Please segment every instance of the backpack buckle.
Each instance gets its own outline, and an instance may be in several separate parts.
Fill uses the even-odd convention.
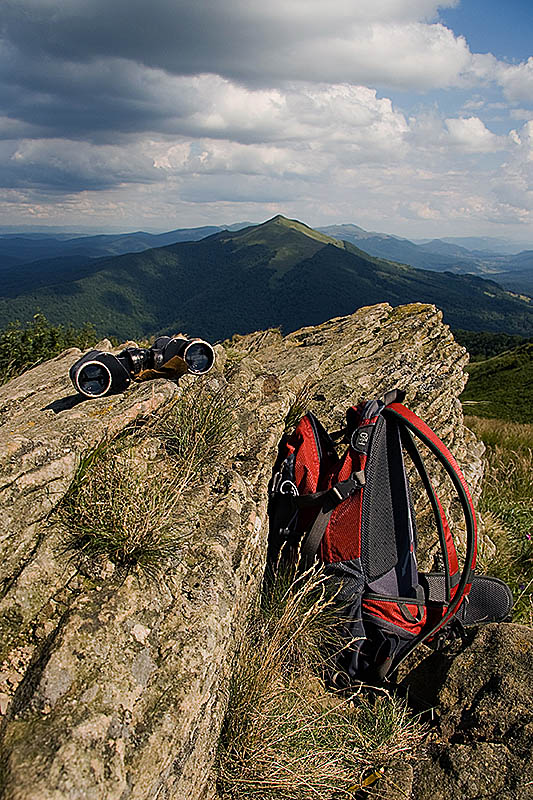
[[[355,493],[355,491],[365,485],[365,478],[363,470],[358,472],[354,472],[348,479],[339,482],[330,488],[328,493],[331,499],[337,504],[345,500],[350,496]]]
[[[295,496],[299,496],[299,491],[296,485],[292,480],[283,477],[283,471],[281,470],[276,473],[272,476],[269,492],[270,496],[277,494],[283,494]]]

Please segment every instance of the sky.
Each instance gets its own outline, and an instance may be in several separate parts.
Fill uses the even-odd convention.
[[[533,246],[533,5],[526,0],[268,0],[3,0],[0,21],[0,226],[110,232],[139,230],[160,231],[211,224],[221,225],[244,221],[260,222],[280,213],[313,226],[345,223],[413,238],[441,236],[497,236]]]

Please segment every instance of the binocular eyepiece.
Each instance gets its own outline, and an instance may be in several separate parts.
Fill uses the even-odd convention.
[[[133,380],[143,380],[159,377],[175,378],[187,372],[196,375],[206,374],[214,364],[215,356],[213,348],[210,344],[200,339],[162,336],[158,338],[150,348],[127,348],[117,355],[97,350],[90,351],[77,361],[69,371],[70,378],[76,390],[87,398],[95,398],[124,391]]]

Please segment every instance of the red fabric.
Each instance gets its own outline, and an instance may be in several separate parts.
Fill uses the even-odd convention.
[[[360,558],[361,552],[361,531],[362,489],[339,504],[333,511],[322,540],[319,553],[321,561],[325,563],[335,563]],[[340,463],[338,471],[331,475],[329,482],[330,487],[339,481],[347,480],[352,473],[363,470],[366,462],[366,455],[357,453],[349,446]]]
[[[320,463],[313,428],[308,418],[305,415],[300,421],[297,427],[287,443],[288,448],[293,452],[297,451],[295,463],[295,482],[298,487],[300,494],[314,493],[317,489],[318,482],[320,471]]]
[[[427,611],[425,605],[423,608],[423,615],[420,621],[411,622],[405,618],[400,609],[400,606],[397,600],[376,600],[363,598],[362,606],[364,611],[362,612],[393,624],[414,635],[418,635],[424,629],[427,619]],[[403,604],[415,618],[418,616],[421,607],[414,603],[404,602]]]

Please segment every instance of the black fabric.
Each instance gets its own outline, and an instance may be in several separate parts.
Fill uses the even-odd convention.
[[[497,579],[486,576],[475,576],[472,583],[472,587],[466,599],[463,603],[457,615],[463,625],[467,626],[507,620],[510,616],[513,603],[513,598],[509,587],[503,582]]]
[[[300,571],[305,571],[310,568],[313,564],[321,542],[330,519],[333,509],[332,507],[329,511],[325,512],[322,509],[317,516],[315,522],[303,541],[301,549],[300,564]]]
[[[449,602],[451,595],[451,582],[445,533],[436,495],[422,457],[411,434],[407,428],[400,428],[400,436],[402,443],[412,460],[414,465],[417,470],[430,502],[439,538],[441,549],[441,555],[444,562],[445,574],[444,578],[445,582],[445,597],[443,601]],[[416,550],[416,535],[415,537],[415,552]]]
[[[418,582],[414,552],[414,529],[398,427],[394,422],[387,423],[381,416],[376,425],[366,469],[366,484],[363,496],[362,523],[362,565],[370,585],[382,576],[387,576],[387,586],[371,585],[374,591],[385,591],[408,597]],[[393,586],[390,579],[392,570],[396,580]]]
[[[362,681],[372,684],[380,684],[394,662],[412,643],[414,636],[408,631],[394,625],[390,625],[362,611],[362,601],[364,594],[365,580],[360,560],[329,564],[325,569],[328,579],[328,588],[334,597],[339,622],[338,633],[345,647],[338,647],[332,661],[330,681],[336,689],[345,689]]]

